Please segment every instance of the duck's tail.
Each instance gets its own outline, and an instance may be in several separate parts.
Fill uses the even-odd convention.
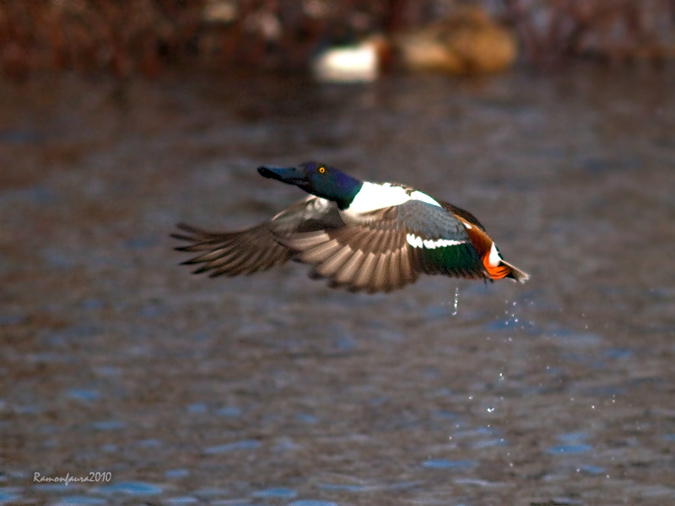
[[[495,266],[490,265],[490,261],[484,261],[484,264],[488,272],[493,280],[505,278],[510,278],[517,282],[522,283],[528,280],[530,276],[528,274],[500,258],[499,264]]]

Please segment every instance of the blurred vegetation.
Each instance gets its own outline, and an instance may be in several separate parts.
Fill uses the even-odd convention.
[[[393,34],[446,17],[459,4],[481,4],[491,14],[511,27],[518,37],[522,62],[531,65],[550,65],[572,58],[585,57],[615,63],[643,60],[659,63],[675,57],[675,0],[346,0],[342,1],[318,0],[0,0],[0,66],[4,75],[14,78],[23,78],[37,71],[109,72],[121,76],[136,74],[154,76],[166,68],[184,65],[197,65],[209,68],[269,69],[302,69],[319,46],[337,38],[356,40],[373,33]]]

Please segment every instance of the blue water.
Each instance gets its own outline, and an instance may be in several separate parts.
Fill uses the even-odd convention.
[[[434,459],[423,462],[423,466],[427,468],[433,469],[437,469],[460,470],[469,469],[476,466],[478,464],[476,462],[468,460],[459,460]]]
[[[308,499],[310,500],[300,500],[291,502],[288,506],[338,506],[338,504],[330,501],[314,500]]]
[[[592,451],[593,447],[587,444],[570,444],[566,445],[555,445],[547,448],[546,452],[553,455],[564,455],[584,453]]]
[[[315,506],[369,504],[401,505],[564,504],[669,504],[675,500],[670,457],[673,452],[672,404],[675,330],[675,272],[666,247],[675,242],[672,223],[675,149],[673,71],[652,72],[638,64],[630,69],[569,68],[537,74],[518,72],[478,82],[423,76],[393,76],[371,86],[322,87],[292,76],[243,77],[186,75],[151,81],[41,80],[18,86],[0,85],[0,116],[19,123],[0,127],[0,215],[4,218],[0,242],[0,430],[1,434],[0,502],[10,504],[197,504]],[[307,277],[307,267],[293,263],[251,277],[210,279],[191,275],[169,234],[178,220],[221,231],[260,223],[306,194],[296,188],[261,179],[254,169],[261,164],[293,164],[312,158],[322,159],[363,178],[406,182],[476,213],[506,258],[533,275],[527,284],[477,282],[427,276],[402,291],[373,296],[335,291]],[[33,474],[84,476],[91,472],[111,472],[110,482],[58,484],[33,483]]]
[[[276,498],[291,499],[297,497],[297,491],[291,489],[285,488],[270,488],[263,490],[257,491],[253,493],[253,497],[266,498]]]
[[[121,493],[136,496],[155,495],[160,493],[164,490],[160,487],[149,483],[131,481],[127,482],[122,481],[112,484],[103,486],[98,488],[98,492],[102,494],[114,494]]]
[[[235,451],[256,449],[260,446],[261,442],[254,440],[244,440],[236,442],[208,447],[203,451],[208,454],[216,454]]]

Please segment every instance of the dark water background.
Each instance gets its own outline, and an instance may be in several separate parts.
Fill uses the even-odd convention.
[[[675,72],[666,70],[574,68],[550,74],[515,73],[486,81],[456,81],[441,77],[396,76],[364,86],[320,86],[296,78],[175,75],[155,81],[33,80],[21,85],[0,83],[0,502],[28,504],[182,504],[338,506],[361,505],[675,504]],[[297,189],[260,178],[254,169],[260,164],[293,164],[317,158],[366,179],[402,181],[474,212],[486,226],[506,258],[533,275],[525,286],[506,282],[490,284],[428,277],[397,293],[371,296],[334,291],[306,277],[307,268],[294,264],[253,277],[215,280],[190,275],[168,234],[177,220],[223,230],[260,222],[303,195]],[[49,484],[34,477],[85,477],[92,471],[111,472],[110,482]],[[459,291],[458,313],[453,315],[456,286]]]

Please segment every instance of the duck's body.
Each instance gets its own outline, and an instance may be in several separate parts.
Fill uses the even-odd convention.
[[[388,71],[397,69],[414,73],[419,72],[444,73],[454,75],[482,75],[505,71],[513,65],[518,55],[516,39],[513,33],[481,7],[469,6],[454,9],[449,17],[420,27],[401,31],[389,36],[379,34],[373,35],[359,42],[325,47],[317,52],[311,63],[312,73],[317,80],[323,82],[372,82]]]
[[[400,34],[394,41],[394,57],[400,61],[402,66],[412,71],[422,71],[441,72],[458,75],[475,75],[501,72],[511,67],[517,58],[517,46],[515,37],[510,30],[495,20],[482,7],[465,7],[458,9],[448,18],[421,28]]]
[[[351,291],[387,292],[415,282],[421,273],[489,280],[509,278],[523,283],[530,276],[505,261],[479,221],[470,213],[412,188],[394,183],[372,183],[359,181],[325,164],[309,162],[294,168],[258,168],[261,175],[295,185],[310,193],[309,197],[290,206],[267,222],[251,228],[234,232],[216,233],[181,224],[180,228],[189,234],[173,234],[176,238],[193,243],[176,249],[202,254],[185,262],[189,264],[202,264],[194,273],[211,271],[210,276],[248,274],[269,269],[293,259],[313,266],[312,278],[328,278],[331,287],[344,287]]]
[[[328,47],[318,52],[311,64],[312,74],[317,81],[328,83],[355,83],[375,81],[386,66],[389,59],[390,48],[388,42],[383,36],[375,35],[357,44]]]

